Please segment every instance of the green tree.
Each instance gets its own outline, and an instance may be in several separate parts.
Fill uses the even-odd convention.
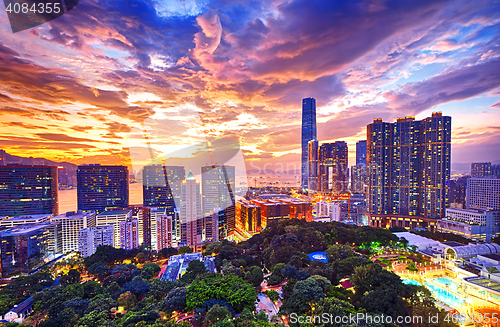
[[[253,286],[240,277],[232,275],[222,275],[218,274],[214,276],[195,281],[186,288],[188,292],[186,297],[187,309],[192,310],[203,305],[205,301],[212,299],[224,300],[232,306],[236,313],[241,312],[245,307],[250,308],[254,308],[254,303],[257,298],[257,294]]]
[[[316,302],[325,296],[323,289],[318,282],[314,279],[308,278],[308,279],[299,281],[296,283],[293,289],[292,295],[286,299],[283,305],[279,311],[285,314],[296,313],[305,313],[311,310],[310,304]]]
[[[266,291],[265,294],[269,297],[271,301],[275,302],[280,299],[279,293],[277,291],[273,290],[268,290],[270,291]]]
[[[137,302],[137,299],[135,295],[129,291],[127,291],[119,296],[118,299],[118,304],[128,310],[133,307],[134,307]]]
[[[81,275],[79,271],[75,269],[70,269],[66,275],[62,275],[60,279],[61,286],[62,285],[66,285],[78,283],[81,281]]]
[[[188,284],[192,282],[196,277],[197,276],[202,275],[208,272],[204,263],[200,261],[196,260],[192,260],[194,261],[190,261],[186,270],[186,271],[181,278],[181,282],[182,281]]]
[[[231,313],[230,312],[225,306],[221,306],[217,304],[215,304],[207,313],[206,317],[206,321],[210,324],[216,324],[217,322],[222,321],[226,318],[230,318],[231,317]]]
[[[191,253],[193,253],[193,249],[187,246],[183,246],[178,249],[178,254]]]
[[[184,310],[186,307],[186,299],[187,289],[184,287],[178,287],[171,290],[166,297],[164,302],[166,310],[170,312]]]
[[[256,287],[260,286],[263,280],[264,280],[263,273],[261,268],[257,266],[253,266],[249,268],[249,272],[247,274],[247,279]]]
[[[161,271],[161,267],[154,263],[148,263],[144,265],[142,270],[141,273],[143,279],[148,280],[154,277]]]

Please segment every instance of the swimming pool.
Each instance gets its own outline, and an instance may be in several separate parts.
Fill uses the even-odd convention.
[[[456,283],[454,283],[452,279],[448,277],[441,277],[434,279],[434,283],[435,282],[441,286],[444,286],[444,288],[449,287],[451,290],[456,292],[458,287]]]
[[[407,278],[403,278],[402,280],[404,284],[411,285],[423,286],[419,283],[419,282],[412,279]]]
[[[457,309],[462,306],[465,302],[465,300],[459,297],[445,289],[437,285],[435,285],[431,283],[424,283],[427,288],[431,290],[432,294],[440,301],[455,309]],[[454,285],[455,284],[450,281],[450,285]]]

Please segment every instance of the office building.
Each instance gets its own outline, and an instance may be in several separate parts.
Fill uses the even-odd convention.
[[[161,250],[158,248],[157,231],[157,221],[160,217],[164,215],[168,215],[174,217],[173,222],[178,224],[178,214],[179,210],[175,209],[173,213],[169,212],[166,207],[144,207],[142,211],[138,216],[139,232],[139,240],[141,237],[141,233],[143,236],[143,241],[142,245],[146,248],[155,251]]]
[[[48,227],[52,224],[48,223],[40,223],[38,224],[29,224],[15,227],[0,232],[0,250],[1,277],[6,278],[21,274],[27,274],[38,268],[44,264],[44,260],[49,254],[48,249],[49,245],[50,231]]]
[[[53,166],[23,165],[4,165],[0,167],[0,216],[12,216],[42,214],[58,215],[58,190],[57,167]]]
[[[271,199],[254,198],[250,200],[254,204],[260,206],[261,210],[261,229],[266,228],[269,222],[273,220],[280,219],[290,219],[290,206],[289,204]]]
[[[199,184],[196,180],[191,172],[190,172],[181,186],[180,216],[180,226],[181,236],[180,245],[183,246],[196,247],[197,220],[203,218],[202,211],[202,204]]]
[[[319,144],[317,140],[313,140],[308,142],[308,163],[309,161],[308,170],[309,175],[308,180],[308,190],[313,191],[318,191],[318,175],[319,171],[318,158]]]
[[[318,180],[318,188],[320,192],[327,193],[333,192],[337,194],[340,194],[348,192],[348,178],[349,174],[348,163],[348,148],[346,142],[342,141],[338,141],[333,143],[324,143],[319,147],[318,162],[319,167]]]
[[[362,165],[356,165],[351,167],[351,180],[350,189],[352,193],[364,193],[365,191],[365,185],[367,176],[366,171],[366,166]]]
[[[341,213],[340,204],[338,203],[329,202],[323,201],[319,201],[316,205],[316,214],[317,218],[328,218],[328,221],[341,221]]]
[[[25,215],[10,217],[0,217],[0,227],[10,228],[21,225],[28,224],[41,223],[50,222],[50,218],[54,216],[53,214],[40,214],[38,215]]]
[[[367,162],[366,158],[367,154],[367,141],[365,140],[361,140],[356,143],[356,166],[364,166],[366,167]]]
[[[209,215],[214,212],[214,209],[218,208],[223,209],[227,208],[235,203],[235,166],[219,165],[213,165],[211,166],[205,166],[201,167],[201,185],[202,195],[203,215]]]
[[[120,248],[128,250],[134,249],[139,247],[138,238],[138,219],[127,219],[129,220],[119,222],[119,228]]]
[[[316,100],[313,98],[306,98],[302,100],[302,124],[301,147],[302,151],[301,156],[301,184],[302,188],[308,188],[308,182],[309,176],[308,169],[309,165],[308,146],[309,141],[317,140],[316,119]]]
[[[127,207],[129,203],[129,194],[128,171],[126,166],[83,165],[78,167],[77,172],[77,192],[78,210],[88,211],[90,210],[99,213],[109,209],[113,209]]]
[[[113,233],[113,246],[116,248],[120,248],[121,243],[120,242],[120,236],[119,223],[126,221],[131,219],[133,210],[129,209],[122,210],[111,210],[102,212],[95,216],[95,227],[113,225],[114,232]]]
[[[455,234],[475,241],[480,241],[490,243],[492,239],[500,235],[500,210],[463,209],[451,208],[446,208],[446,218],[439,220],[437,231],[442,232]]]
[[[96,222],[96,216],[94,211],[86,212],[78,211],[76,212],[70,212],[52,217],[50,220],[52,222],[60,223],[62,232],[62,240],[63,244],[62,248],[62,252],[67,253],[67,252],[78,251],[78,234],[81,229],[93,226],[95,226]]]
[[[304,219],[309,222],[313,220],[312,217],[312,206],[310,202],[291,197],[285,194],[262,194],[256,199],[265,202],[285,205],[289,208],[282,206],[279,207],[279,213],[276,214],[282,217],[276,217],[275,219],[285,218],[287,215],[289,219]]]
[[[142,173],[143,189],[143,200],[144,206],[159,207],[166,207],[169,214],[173,214],[175,208],[178,208],[180,199],[180,188],[182,180],[185,178],[185,169],[181,166],[165,166],[157,164],[145,166]]]
[[[492,175],[492,166],[490,162],[478,162],[476,163],[471,163],[471,177],[474,178],[482,178],[487,177]]]
[[[237,201],[235,207],[236,215],[236,230],[243,231],[251,233],[257,233],[262,230],[261,211],[261,207],[249,201],[243,199]]]
[[[467,180],[466,201],[466,205],[467,209],[497,210],[500,210],[500,179],[494,178],[470,178]]]
[[[98,246],[113,246],[114,232],[114,228],[113,224],[105,226],[97,226],[89,227],[81,229],[78,233],[78,250],[83,257],[88,257],[95,253]]]
[[[369,174],[367,196],[367,208],[369,215],[369,222],[370,226],[387,227],[394,225],[410,228],[416,224],[420,227],[427,227],[434,228],[436,219],[444,217],[448,199],[448,182],[450,178],[451,140],[451,117],[444,116],[440,113],[433,113],[431,117],[418,121],[413,117],[400,118],[394,123],[387,123],[378,118],[367,126],[367,167]]]

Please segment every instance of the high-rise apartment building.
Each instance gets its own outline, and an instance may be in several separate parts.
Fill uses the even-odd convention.
[[[349,174],[348,163],[348,148],[346,142],[342,141],[338,141],[333,143],[324,143],[319,147],[318,160],[319,171],[318,174],[318,191],[326,193],[333,192],[338,194],[348,192],[348,178]]]
[[[490,162],[478,162],[474,163],[471,163],[471,177],[476,178],[481,178],[489,176],[493,175],[492,174],[492,166]]]
[[[316,119],[316,100],[313,98],[306,98],[302,100],[302,124],[301,147],[302,151],[301,156],[301,184],[302,188],[308,188],[309,173],[308,172],[309,165],[308,146],[309,141],[317,140]]]
[[[57,167],[53,166],[19,165],[4,165],[0,167],[0,216],[14,216],[36,214],[58,214],[58,190]]]
[[[470,178],[467,180],[466,201],[466,205],[467,209],[497,210],[500,210],[500,179],[492,178]]]
[[[367,141],[365,140],[361,140],[356,143],[356,165],[359,166],[366,166],[367,162],[366,158],[367,154]]]
[[[77,192],[78,210],[86,211],[91,210],[99,213],[108,209],[128,207],[129,201],[129,197],[128,168],[125,166],[84,165],[77,168]]]
[[[89,227],[81,229],[78,233],[78,250],[84,258],[90,256],[96,252],[98,246],[108,245],[109,246],[113,246],[114,232],[114,228],[112,224],[105,226],[97,226]]]
[[[176,235],[174,227],[173,216],[163,215],[157,219],[156,225],[157,227],[157,243],[158,251],[165,248],[173,247],[175,244]]]
[[[447,193],[450,176],[451,140],[451,117],[444,116],[440,113],[433,113],[431,117],[418,121],[413,117],[400,118],[394,123],[387,123],[378,118],[367,126],[367,167],[369,175],[368,180],[367,206],[370,217],[370,223],[374,226],[386,227],[396,224],[402,224],[406,227],[414,226],[413,221],[425,228],[430,221],[418,221],[409,217],[415,216],[428,219],[435,219],[444,217],[448,199]]]
[[[50,220],[52,222],[60,223],[62,232],[62,252],[67,253],[67,252],[78,251],[79,245],[79,231],[84,228],[95,226],[96,222],[96,216],[95,212],[91,211],[87,212],[77,211],[79,212],[70,212],[52,217]]]
[[[100,226],[108,226],[112,223],[114,231],[113,234],[113,246],[116,248],[120,248],[121,243],[120,242],[120,236],[119,223],[126,221],[131,219],[132,215],[132,210],[128,209],[123,210],[111,210],[102,212],[95,216],[95,226],[99,227]]]
[[[308,180],[308,190],[315,191],[319,191],[318,184],[319,163],[318,160],[319,143],[316,139],[308,142],[308,163],[309,161],[308,172],[309,175]]]
[[[138,219],[127,219],[129,220],[119,222],[119,228],[120,248],[128,250],[134,249],[139,247],[138,238]]]
[[[180,226],[181,236],[180,245],[183,246],[196,247],[197,224],[197,220],[203,218],[202,209],[202,204],[199,184],[196,180],[191,171],[181,186],[180,217]]]
[[[201,183],[202,195],[203,215],[209,215],[213,213],[216,208],[224,209],[227,208],[235,203],[235,166],[219,165],[213,165],[211,166],[205,166],[201,167]]]

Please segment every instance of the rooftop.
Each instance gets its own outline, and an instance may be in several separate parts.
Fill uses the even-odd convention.
[[[127,214],[132,212],[132,210],[111,210],[109,211],[105,211],[98,214],[97,216],[105,216],[120,215]]]
[[[485,254],[480,256],[485,257],[493,260],[500,261],[500,255],[496,254]]]
[[[441,243],[450,247],[459,247],[464,246],[466,245],[455,241],[446,241]]]
[[[46,228],[52,224],[48,223],[36,223],[34,224],[25,224],[13,227],[0,232],[1,236],[16,235],[20,235],[24,234],[41,229],[42,229]]]
[[[0,220],[3,221],[9,221],[9,222],[13,221],[30,220],[35,220],[33,221],[39,220],[45,218],[49,218],[53,216],[53,214],[37,214],[35,215],[26,215],[16,216],[9,218],[7,217],[9,216],[1,217],[0,216]]]
[[[13,307],[10,311],[16,312],[18,314],[22,313],[28,310],[33,304],[33,297],[30,297],[18,305]]]

